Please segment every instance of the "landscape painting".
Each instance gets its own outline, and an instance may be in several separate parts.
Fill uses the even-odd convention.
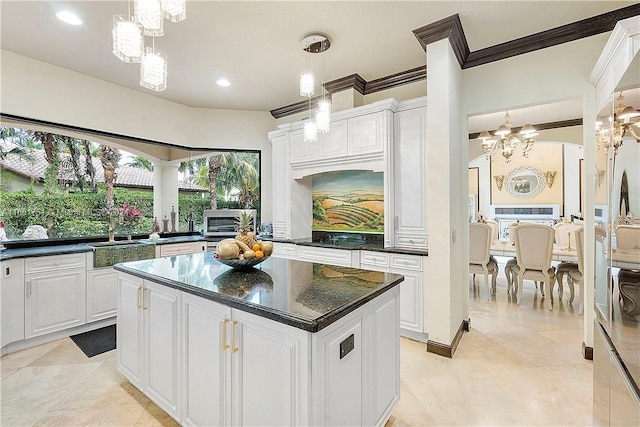
[[[377,233],[382,234],[384,230],[384,196],[383,173],[358,170],[330,172],[314,175],[312,179],[313,213],[313,222],[312,229],[319,231],[335,231]]]

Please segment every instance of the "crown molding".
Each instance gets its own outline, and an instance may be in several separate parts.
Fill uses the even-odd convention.
[[[640,3],[606,13],[496,45],[470,52],[461,22],[458,14],[448,17],[414,30],[413,33],[426,52],[426,45],[444,39],[449,39],[453,50],[462,69],[470,68],[573,41],[613,30],[618,21],[640,15]],[[353,89],[365,95],[426,79],[426,66],[421,66],[367,82],[357,73],[326,83],[325,88],[330,94],[344,90]],[[307,107],[302,105],[309,101],[302,101],[297,103],[271,110],[272,116],[277,119],[304,111]]]
[[[575,118],[577,119],[572,119],[560,121],[548,122],[535,124],[531,125],[538,131],[569,127],[580,126],[584,123],[582,118]],[[468,134],[469,140],[478,139],[480,132],[477,132]],[[520,131],[521,127],[512,127],[512,133],[517,133]],[[492,134],[496,131],[492,130],[488,132]]]
[[[468,45],[460,19],[459,15],[456,14],[424,26],[413,31],[414,34],[425,51],[428,44],[444,39],[449,39],[452,48],[460,66],[462,67],[470,53]]]
[[[486,64],[519,55],[592,36],[613,30],[618,21],[635,16],[640,15],[640,3],[606,13],[547,30],[472,52],[468,56],[462,67],[464,69]]]
[[[313,103],[318,101],[323,98],[321,96],[317,96],[310,99],[307,98],[299,102],[275,109],[270,111],[271,115],[276,119],[299,113],[304,112],[309,110],[309,102]]]

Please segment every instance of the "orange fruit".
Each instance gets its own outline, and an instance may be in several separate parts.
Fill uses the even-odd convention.
[[[260,251],[261,249],[261,245],[257,243],[254,243],[252,247],[253,250],[256,251]]]
[[[264,257],[264,255],[262,251],[258,250],[256,251],[255,252],[255,257],[256,259],[260,259]]]

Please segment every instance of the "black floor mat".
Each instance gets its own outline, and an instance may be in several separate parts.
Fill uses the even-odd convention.
[[[89,358],[99,354],[112,350],[116,348],[116,325],[109,326],[79,334],[70,337],[75,343]]]

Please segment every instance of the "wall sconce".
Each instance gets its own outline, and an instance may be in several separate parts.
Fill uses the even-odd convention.
[[[496,185],[498,190],[501,191],[503,187],[505,175],[498,175],[498,176],[494,176],[495,182],[496,180]]]
[[[554,182],[554,181],[557,171],[546,171],[545,174],[546,182],[549,188],[551,188]]]

